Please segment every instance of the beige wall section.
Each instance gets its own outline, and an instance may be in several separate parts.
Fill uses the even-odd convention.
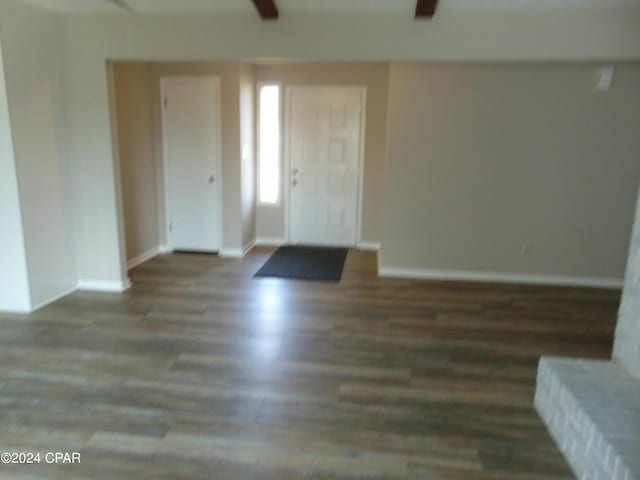
[[[243,250],[252,245],[256,237],[256,193],[255,174],[256,170],[254,148],[255,117],[254,112],[254,94],[255,90],[254,67],[249,64],[242,64],[240,68],[240,124],[241,146],[241,166],[242,240]]]
[[[157,161],[162,165],[162,137],[160,91],[160,79],[165,76],[217,76],[220,80],[220,99],[222,143],[221,147],[222,157],[222,216],[223,230],[222,249],[242,249],[242,228],[240,146],[240,64],[236,62],[153,62],[152,66],[153,88],[152,96],[159,100],[152,103],[155,107],[154,117],[155,147]],[[163,206],[161,217],[161,226],[166,224]],[[164,205],[163,190],[160,190],[160,202]],[[163,180],[160,176],[159,181],[163,185]]]
[[[640,65],[618,65],[614,87],[607,93],[594,92],[596,65],[453,65],[395,64],[391,67],[389,105],[389,154],[385,188],[385,219],[381,258],[382,268],[428,269],[563,276],[622,280],[640,171]],[[530,255],[522,255],[523,244],[531,247]]]
[[[115,104],[117,115],[118,143],[122,190],[127,260],[131,260],[160,247],[158,212],[157,162],[154,153],[153,106],[151,64],[146,63],[114,63]]]
[[[302,85],[353,85],[367,86],[366,124],[364,162],[362,221],[361,241],[376,243],[380,241],[382,232],[383,188],[384,168],[387,148],[386,137],[387,100],[389,65],[384,63],[359,63],[306,63],[266,65],[257,65],[255,69],[257,83],[279,82],[283,88],[283,112],[285,90],[287,86]],[[284,202],[277,206],[259,205],[257,209],[257,238],[274,239],[283,239],[285,234],[285,215]],[[282,188],[286,188],[285,183],[281,182]]]
[[[77,180],[74,186],[78,203],[84,206],[79,212],[78,253],[80,278],[120,283],[124,273],[119,263],[116,195],[110,136],[105,61],[109,59],[157,61],[186,60],[198,61],[243,60],[282,58],[310,61],[332,60],[351,61],[417,60],[422,61],[564,61],[614,59],[640,59],[640,9],[580,9],[574,8],[532,11],[523,9],[443,10],[435,22],[416,22],[409,16],[401,14],[376,14],[286,15],[276,23],[262,23],[256,15],[69,15],[64,17],[67,61],[65,92],[69,107],[67,116],[71,134],[71,155]],[[14,0],[0,0],[1,4]]]
[[[112,62],[107,62],[106,66],[109,110],[109,116],[111,139],[111,148],[113,155],[114,189],[116,196],[116,210],[118,213],[117,221],[119,234],[117,239],[119,247],[119,262],[124,272],[128,272],[125,232],[125,225],[123,201],[121,169],[120,162],[120,151],[118,143],[119,139],[118,124],[116,102],[116,91],[114,65]],[[130,286],[130,280],[127,274],[122,281],[122,288]]]
[[[237,252],[255,239],[255,199],[253,141],[254,130],[253,107],[254,80],[252,65],[227,62],[114,62],[119,152],[122,186],[127,256],[128,260],[166,244],[166,225],[164,197],[161,82],[162,77],[183,76],[219,76],[221,86],[222,172],[220,178],[223,190],[223,250]],[[241,159],[243,144],[248,144],[248,158]]]

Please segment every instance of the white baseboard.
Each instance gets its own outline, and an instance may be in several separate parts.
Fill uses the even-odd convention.
[[[255,241],[255,245],[260,246],[281,246],[287,243],[286,239],[282,238],[257,237]]]
[[[131,281],[127,278],[126,280],[120,281],[112,281],[90,280],[79,280],[77,288],[79,290],[89,291],[110,292],[114,292],[119,293],[123,292],[131,287]]]
[[[129,270],[143,263],[160,254],[162,247],[158,246],[148,250],[139,255],[134,257],[127,261],[127,269]]]
[[[36,309],[27,308],[21,309],[23,308],[17,308],[1,309],[0,307],[0,314],[19,315],[27,315],[33,312]]]
[[[241,249],[237,248],[223,248],[218,252],[219,256],[227,258],[242,258],[252,250],[256,244],[256,240],[252,240]]]
[[[361,241],[357,246],[358,250],[373,251],[379,251],[380,249],[380,242],[373,242]]]
[[[77,285],[72,286],[74,287],[70,287],[60,292],[53,295],[45,300],[32,305],[29,313],[33,312],[50,304],[61,298],[66,296],[72,293],[77,289]]]
[[[584,277],[526,274],[517,274],[493,272],[422,269],[387,267],[379,267],[378,274],[381,277],[408,278],[415,279],[444,280],[478,282],[512,283],[519,284],[546,285],[586,287],[617,289],[623,286],[623,279],[595,277]]]
[[[218,253],[220,257],[231,258],[242,258],[243,254],[243,253],[242,249],[236,248],[221,248]]]
[[[247,244],[243,247],[242,255],[243,257],[246,255],[255,247],[256,243],[256,239],[255,238],[252,240]]]
[[[158,253],[161,254],[167,254],[173,252],[173,249],[171,248],[167,245],[160,245],[158,248]]]
[[[29,314],[34,312],[70,294],[77,290],[91,291],[112,292],[120,293],[131,287],[131,282],[127,277],[127,281],[121,282],[95,281],[87,280],[81,280],[75,285],[66,289],[30,306],[30,308],[21,310],[2,310],[2,313]]]

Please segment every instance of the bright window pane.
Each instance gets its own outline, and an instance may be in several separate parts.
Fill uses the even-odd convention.
[[[259,98],[259,198],[260,203],[277,204],[279,200],[280,184],[280,88],[276,85],[270,85],[260,87]]]

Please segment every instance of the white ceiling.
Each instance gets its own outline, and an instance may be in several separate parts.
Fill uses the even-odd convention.
[[[120,1],[127,5],[133,12],[144,13],[190,13],[199,12],[222,13],[247,13],[255,11],[251,0],[47,0],[23,0],[29,3],[48,10],[66,12],[122,13],[127,11],[116,4]],[[581,8],[614,8],[628,6],[640,6],[640,0],[440,0],[440,9],[498,9]],[[415,0],[275,0],[281,13],[318,12],[411,12],[415,9]]]

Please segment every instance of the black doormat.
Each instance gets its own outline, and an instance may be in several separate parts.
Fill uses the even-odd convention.
[[[336,248],[293,246],[285,246],[278,249],[254,276],[259,277],[275,277],[338,282],[340,280],[348,250],[344,248]]]

